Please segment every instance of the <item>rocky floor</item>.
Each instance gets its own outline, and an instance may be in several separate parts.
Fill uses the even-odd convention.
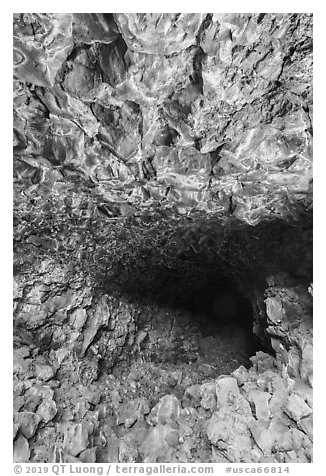
[[[168,356],[156,356],[155,360],[140,355],[129,365],[119,365],[110,373],[103,373],[97,380],[86,386],[81,382],[72,382],[70,375],[58,381],[51,366],[41,363],[36,349],[21,347],[15,350],[14,415],[14,460],[19,462],[141,462],[309,462],[312,458],[311,442],[312,434],[311,409],[312,403],[311,390],[299,380],[290,379],[286,374],[280,375],[271,356],[260,351],[249,361],[243,341],[243,332],[233,325],[224,327],[219,335],[207,336],[197,335],[197,339]]]

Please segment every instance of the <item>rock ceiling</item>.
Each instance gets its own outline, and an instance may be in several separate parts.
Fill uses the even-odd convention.
[[[57,213],[72,210],[79,216],[99,216],[105,220],[133,217],[146,220],[147,216],[185,217],[200,214],[231,217],[253,226],[267,218],[296,219],[312,207],[312,16],[307,14],[14,14],[14,141],[15,202],[18,210],[30,213],[38,207],[54,206]]]

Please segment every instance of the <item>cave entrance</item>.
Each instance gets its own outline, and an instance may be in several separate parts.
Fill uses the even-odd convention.
[[[199,276],[189,275],[161,274],[160,296],[154,296],[149,293],[138,302],[139,310],[136,326],[135,348],[128,357],[120,359],[110,371],[118,380],[124,376],[124,382],[131,382],[137,378],[139,389],[146,398],[158,399],[161,394],[172,393],[180,399],[186,388],[192,385],[216,378],[221,375],[229,375],[241,366],[249,368],[252,364],[250,359],[257,351],[262,350],[269,353],[253,330],[255,317],[253,308],[250,301],[240,290],[236,282],[232,279],[207,270]],[[109,370],[103,368],[103,375],[105,379]],[[164,379],[169,381],[168,386],[162,383]]]
[[[114,370],[118,375],[124,365],[129,371],[130,364],[134,364],[139,370],[142,362],[164,371],[172,372],[179,371],[188,376],[191,382],[201,381],[206,378],[215,378],[220,375],[228,375],[241,366],[249,368],[252,364],[250,359],[257,351],[272,352],[259,337],[264,334],[264,329],[259,329],[259,336],[255,334],[257,327],[254,310],[249,299],[242,290],[241,281],[233,279],[232,274],[220,274],[215,267],[202,265],[182,273],[175,269],[159,269],[154,274],[151,287],[143,286],[143,293],[135,293],[139,286],[128,286],[130,302],[134,302],[138,309],[136,324],[136,332],[130,353],[117,359]]]
[[[229,280],[223,279],[219,280],[200,289],[195,291],[191,296],[187,305],[188,309],[199,320],[201,332],[205,335],[211,335],[220,331],[220,329],[226,326],[238,326],[252,334],[254,316],[252,306],[249,300],[240,293],[236,284]]]
[[[217,367],[219,373],[230,373],[241,365],[249,368],[251,364],[250,358],[259,350],[267,351],[263,344],[253,331],[254,323],[254,312],[251,303],[240,291],[236,283],[229,278],[221,276],[213,279],[210,275],[202,284],[189,292],[182,305],[187,311],[196,330],[198,346],[198,362],[203,362]]]

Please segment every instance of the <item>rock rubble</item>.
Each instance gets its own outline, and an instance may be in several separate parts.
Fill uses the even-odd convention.
[[[15,462],[126,462],[302,463],[312,461],[313,420],[312,279],[312,14],[299,13],[184,13],[178,14],[14,13],[14,374],[13,457]]]

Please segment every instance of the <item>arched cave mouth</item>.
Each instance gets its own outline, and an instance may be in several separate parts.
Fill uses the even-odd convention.
[[[217,334],[220,329],[226,326],[236,325],[249,332],[252,332],[253,322],[253,309],[249,300],[242,295],[234,282],[224,276],[220,276],[210,283],[192,293],[188,297],[188,302],[184,302],[184,306],[193,314],[199,318],[200,322],[200,329],[204,336]]]
[[[193,377],[193,371],[198,375],[198,381],[208,378],[215,378],[219,375],[228,374],[242,366],[250,368],[252,364],[251,358],[259,351],[275,355],[268,341],[263,338],[264,330],[261,326],[257,333],[257,324],[253,307],[249,299],[241,291],[236,281],[229,276],[217,274],[209,269],[199,280],[186,275],[183,280],[176,280],[171,275],[161,276],[162,284],[160,293],[154,297],[149,295],[139,302],[144,308],[144,302],[149,303],[159,310],[151,319],[150,325],[145,316],[140,313],[137,325],[139,334],[145,330],[146,337],[139,346],[138,351],[129,361],[127,356],[116,364],[112,372],[118,376],[122,369],[134,363],[141,362],[153,363],[165,370],[179,369]],[[107,369],[104,361],[101,361],[101,374],[106,375]]]

